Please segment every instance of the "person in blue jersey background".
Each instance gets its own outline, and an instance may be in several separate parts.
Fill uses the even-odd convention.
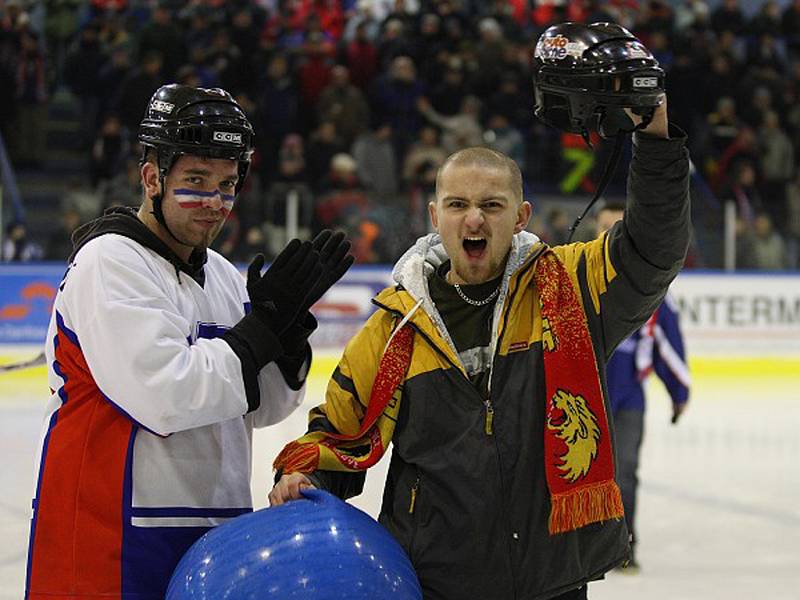
[[[672,424],[676,423],[687,406],[691,381],[686,359],[685,347],[677,310],[673,300],[668,295],[646,323],[618,346],[607,365],[607,384],[616,438],[618,482],[622,493],[626,522],[631,538],[631,552],[629,562],[620,568],[624,573],[637,573],[639,568],[635,553],[637,539],[635,522],[639,459],[644,432],[645,380],[653,371],[661,379],[672,400]],[[623,217],[624,205],[607,204],[597,214],[597,234],[601,235]]]

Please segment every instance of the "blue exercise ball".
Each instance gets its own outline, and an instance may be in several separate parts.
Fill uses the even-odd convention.
[[[174,571],[167,590],[166,600],[244,600],[267,599],[352,600],[421,600],[422,592],[414,570],[406,554],[397,542],[379,523],[362,511],[321,490],[305,489],[303,498],[272,508],[264,509],[238,517],[207,532],[191,546]]]

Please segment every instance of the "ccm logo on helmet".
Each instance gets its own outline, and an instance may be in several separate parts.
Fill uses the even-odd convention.
[[[167,113],[171,113],[174,108],[174,104],[160,100],[153,100],[150,105],[151,109],[160,112]]]
[[[634,88],[647,88],[649,89],[658,87],[658,77],[633,77],[632,84]]]
[[[242,133],[219,131],[214,131],[211,139],[215,142],[219,142],[233,144],[242,144]]]

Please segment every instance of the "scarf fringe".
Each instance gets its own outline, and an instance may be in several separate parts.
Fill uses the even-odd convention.
[[[610,480],[574,489],[562,494],[551,496],[551,511],[549,521],[549,533],[552,535],[577,529],[592,523],[613,519],[619,519],[624,517],[624,511],[620,490],[615,481]]]
[[[295,472],[306,473],[310,473],[316,470],[319,462],[319,455],[320,449],[318,444],[313,442],[309,443],[301,443],[294,441],[287,444],[274,461],[273,466],[275,469],[282,468],[284,473],[291,473]]]

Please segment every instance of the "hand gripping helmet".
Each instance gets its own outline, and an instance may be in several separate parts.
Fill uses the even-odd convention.
[[[140,126],[138,138],[145,150],[152,148],[157,151],[157,162],[162,182],[169,170],[180,155],[187,154],[213,158],[228,159],[238,161],[238,180],[236,192],[240,191],[248,172],[252,155],[254,134],[253,129],[243,110],[228,92],[218,88],[200,88],[170,83],[159,88],[151,98]]]
[[[539,38],[534,52],[533,79],[535,99],[535,114],[546,123],[562,131],[581,134],[588,142],[589,130],[598,130],[603,138],[634,130],[634,125],[622,109],[629,108],[644,118],[640,127],[644,127],[650,122],[657,106],[662,102],[665,76],[657,61],[642,43],[626,29],[614,23],[583,24],[568,22],[549,27]]]

